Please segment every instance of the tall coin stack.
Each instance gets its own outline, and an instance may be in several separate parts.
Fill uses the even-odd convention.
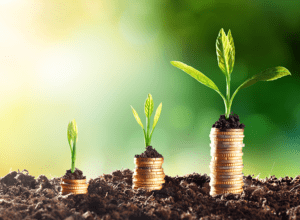
[[[132,189],[144,188],[146,191],[159,190],[162,188],[162,184],[166,182],[165,181],[164,179],[165,175],[163,170],[162,165],[164,158],[134,158],[134,163],[136,164],[135,169],[133,175],[133,184]]]
[[[225,131],[221,131],[217,128],[212,128],[210,133],[211,145],[211,153],[212,159],[210,165],[210,178],[211,176],[210,185],[210,194],[211,196],[219,194],[229,193],[238,194],[243,191],[243,175],[242,171],[244,167],[242,157],[243,156],[242,149],[245,145],[243,142],[244,134],[244,129],[228,129]]]

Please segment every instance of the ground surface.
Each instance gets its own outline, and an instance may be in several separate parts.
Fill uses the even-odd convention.
[[[279,180],[273,176],[269,179],[257,180],[249,176],[244,178],[245,185],[243,193],[239,195],[228,194],[211,197],[209,193],[210,188],[209,184],[210,178],[206,174],[202,175],[194,173],[184,177],[165,177],[166,182],[161,190],[147,193],[142,190],[132,190],[132,177],[133,171],[126,169],[122,171],[118,170],[89,181],[88,195],[77,195],[69,194],[64,196],[60,195],[60,178],[48,179],[42,175],[35,179],[26,172],[13,171],[0,179],[0,220],[15,219],[79,220],[106,219],[173,219],[246,219],[300,219],[300,175],[294,179],[286,177]]]

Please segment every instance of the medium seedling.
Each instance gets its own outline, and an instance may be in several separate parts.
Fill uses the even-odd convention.
[[[150,123],[150,117],[153,111],[154,107],[154,104],[151,93],[150,95],[149,93],[148,96],[145,102],[145,108],[146,122],[147,132],[146,132],[142,123],[137,113],[133,107],[131,106],[133,114],[135,118],[138,123],[142,128],[144,133],[144,138],[146,147],[150,145],[153,132],[156,125],[160,116],[161,111],[162,107],[162,103],[160,103],[156,111],[154,118],[154,120],[151,133],[149,135]]]

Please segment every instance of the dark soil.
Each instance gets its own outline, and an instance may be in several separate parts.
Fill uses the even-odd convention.
[[[73,180],[76,179],[86,179],[86,176],[83,176],[83,172],[75,167],[74,173],[71,173],[71,169],[67,170],[66,169],[66,174],[61,178],[65,179]]]
[[[134,220],[167,219],[175,220],[180,219],[196,220],[219,219],[231,219],[235,220],[246,219],[253,220],[284,219],[300,219],[300,174],[295,179],[288,177],[278,179],[274,176],[260,180],[254,179],[250,176],[244,177],[244,185],[242,194],[228,194],[213,196],[209,195],[210,187],[210,176],[193,173],[182,177],[171,177],[166,175],[163,189],[145,193],[144,189],[132,190],[132,170],[126,169],[122,171],[118,170],[89,181],[88,194],[82,195],[61,195],[60,178],[47,179],[43,174],[36,179],[27,173],[13,171],[0,179],[0,220],[17,219],[74,220],[90,220],[94,219],[101,220],[117,219]]]
[[[143,153],[139,155],[135,155],[135,158],[162,158],[163,156],[156,151],[154,147],[153,149],[152,146],[147,146],[146,149],[147,150]]]
[[[219,120],[215,122],[216,123],[211,126],[214,128],[218,128],[222,130],[231,129],[242,129],[246,126],[242,123],[240,123],[239,118],[240,117],[236,114],[233,115],[231,111],[231,114],[229,114],[229,119],[227,120],[226,121],[225,114],[220,116]]]

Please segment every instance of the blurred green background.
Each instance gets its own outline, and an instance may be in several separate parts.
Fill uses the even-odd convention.
[[[225,96],[225,78],[218,66],[215,45],[218,32],[222,28],[227,32],[231,29],[236,49],[235,67],[231,76],[231,93],[248,78],[270,67],[284,66],[293,74],[270,82],[260,82],[238,92],[233,102],[231,111],[239,115],[241,123],[246,125],[243,151],[244,175],[254,175],[263,178],[273,175],[279,177],[300,175],[300,106],[299,53],[300,43],[300,1],[274,1],[256,0],[252,1],[180,0],[103,0],[99,1],[83,0],[75,1],[53,0],[0,0],[0,93],[0,138],[1,144],[0,177],[12,171],[27,169],[30,175],[37,177],[43,173],[49,178],[62,176],[71,166],[71,154],[67,139],[67,125],[74,117],[78,125],[77,158],[75,164],[89,179],[123,168],[134,169],[134,155],[145,151],[143,132],[133,116],[130,105],[135,108],[145,127],[144,103],[148,93],[152,94],[154,102],[154,112],[151,118],[151,128],[156,108],[162,102],[162,112],[152,137],[151,145],[165,158],[163,168],[166,175],[173,176],[193,173],[210,174],[209,164],[211,159],[209,134],[212,126],[225,111],[223,100],[217,93],[170,64],[171,60],[178,60],[194,67],[213,80]]]

